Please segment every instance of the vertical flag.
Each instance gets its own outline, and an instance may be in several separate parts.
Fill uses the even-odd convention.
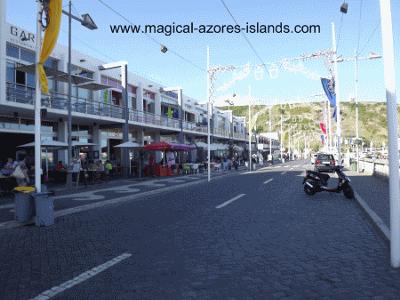
[[[42,92],[46,94],[48,93],[48,83],[46,75],[44,68],[44,64],[47,59],[50,55],[53,49],[56,44],[59,32],[61,20],[62,10],[62,0],[53,0],[48,3],[48,11],[50,22],[48,27],[46,28],[44,36],[43,43],[38,64],[38,68],[40,79],[40,83]]]
[[[336,99],[335,88],[335,84],[333,79],[321,78],[321,82],[325,93],[330,103],[331,107],[336,107]]]

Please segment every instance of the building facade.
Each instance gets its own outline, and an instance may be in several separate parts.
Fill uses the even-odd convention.
[[[72,50],[72,72],[73,76],[72,97],[72,140],[78,142],[92,144],[88,150],[95,158],[120,160],[120,151],[113,147],[122,142],[122,128],[124,121],[123,91],[119,69],[101,71],[98,66],[108,63],[85,54]],[[34,140],[35,53],[35,34],[5,21],[5,1],[1,1],[1,6],[0,59],[0,139],[8,142],[0,149],[0,159],[14,157],[20,150],[17,146]],[[207,141],[207,104],[183,94],[182,101],[178,104],[178,94],[174,92],[162,92],[163,86],[129,71],[127,88],[128,94],[129,138],[141,144],[162,141],[178,142],[181,133],[180,141],[188,144],[203,145],[197,149],[204,152],[204,145]],[[57,45],[49,59],[44,63],[49,82],[49,94],[42,96],[42,139],[46,139],[67,142],[68,130],[67,122],[68,86],[67,82],[68,58],[68,48],[62,45]],[[232,111],[225,111],[214,108],[212,113],[211,128],[214,150],[218,150],[218,145],[245,146],[247,140],[245,118],[233,116]],[[58,150],[50,153],[49,162],[53,163],[58,160],[68,163],[66,150]],[[192,155],[201,156],[198,150]]]

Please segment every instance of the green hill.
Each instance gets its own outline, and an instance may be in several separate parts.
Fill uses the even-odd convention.
[[[271,110],[272,120],[272,131],[280,131],[280,120],[282,111],[284,123],[283,127],[284,135],[284,143],[286,144],[288,140],[288,128],[292,127],[292,135],[303,136],[307,136],[313,148],[316,149],[320,146],[320,142],[319,138],[321,131],[319,124],[323,119],[323,104],[320,102],[302,103],[294,104],[274,105]],[[365,144],[369,146],[372,141],[374,146],[380,147],[383,144],[387,145],[386,107],[386,103],[379,103],[363,102],[359,104],[359,134]],[[341,102],[342,137],[348,140],[356,135],[355,127],[355,103],[347,102]],[[256,132],[269,132],[269,107],[264,105],[252,106],[252,116],[258,115],[255,127]],[[228,109],[233,110],[234,115],[248,117],[248,106],[234,106],[230,107],[220,107],[223,109]],[[336,132],[335,124],[337,123],[332,119],[332,125]],[[302,139],[300,142],[303,148],[303,144]]]

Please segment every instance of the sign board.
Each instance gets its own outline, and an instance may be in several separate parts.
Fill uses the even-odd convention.
[[[19,27],[7,23],[6,25],[7,37],[7,42],[26,48],[33,50],[35,50],[35,34],[25,30]]]
[[[263,144],[257,144],[257,149],[259,150],[263,150]]]

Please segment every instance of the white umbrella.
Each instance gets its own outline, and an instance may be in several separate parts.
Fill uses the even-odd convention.
[[[46,154],[46,175],[48,179],[48,149],[51,148],[55,149],[60,148],[67,148],[68,146],[68,144],[64,142],[57,141],[51,140],[43,140],[45,141],[41,141],[41,147],[45,148]],[[16,147],[21,148],[25,148],[34,147],[35,145],[35,143],[34,142],[30,142]]]
[[[119,144],[113,147],[118,148],[141,148],[142,146],[138,143],[130,141],[126,142]]]
[[[138,143],[130,141],[129,141],[127,142],[126,142],[119,144],[113,147],[118,148],[120,148],[131,149],[144,147]],[[131,174],[131,163],[129,163],[129,174]]]
[[[53,140],[51,141],[42,141],[41,143],[41,147],[46,148],[64,148],[68,147],[68,145],[67,143],[58,141],[53,141]],[[34,142],[30,142],[16,147],[21,148],[25,148],[34,147],[35,145],[35,143]]]

